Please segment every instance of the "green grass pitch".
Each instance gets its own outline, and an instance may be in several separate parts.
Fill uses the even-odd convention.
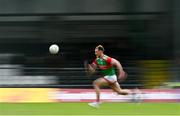
[[[178,103],[105,103],[101,104],[100,108],[98,109],[93,108],[87,105],[87,103],[0,103],[0,116],[5,116],[12,115],[16,116],[19,115],[23,116],[28,115],[28,116],[35,115],[39,116],[42,115],[50,116],[57,115],[64,116],[71,115],[78,115],[91,116],[104,115],[102,116],[109,115],[107,116],[113,115],[117,115],[130,116],[134,115],[139,116],[137,115],[146,116],[157,116],[161,115],[172,116],[180,116],[180,104]]]

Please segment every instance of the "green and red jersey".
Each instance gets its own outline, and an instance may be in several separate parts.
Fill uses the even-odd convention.
[[[115,67],[111,64],[112,58],[106,55],[105,55],[101,58],[97,58],[92,62],[95,64],[100,68],[103,75],[115,75],[116,74],[115,69]]]

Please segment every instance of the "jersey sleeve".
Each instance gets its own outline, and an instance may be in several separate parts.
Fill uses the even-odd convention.
[[[111,64],[112,58],[110,57],[108,57],[106,61],[107,61],[108,64]]]
[[[93,64],[98,65],[96,59],[91,63]]]

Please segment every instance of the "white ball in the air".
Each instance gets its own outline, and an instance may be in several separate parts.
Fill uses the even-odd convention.
[[[57,54],[59,51],[59,46],[56,44],[52,44],[49,48],[49,52],[52,54]]]

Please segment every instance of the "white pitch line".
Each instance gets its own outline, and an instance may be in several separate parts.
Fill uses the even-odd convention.
[[[83,116],[81,115],[0,115],[1,116]],[[171,114],[173,115],[148,115],[150,114],[144,115],[145,114],[139,115],[125,115],[121,114],[123,115],[106,115],[109,116],[180,116],[177,114],[178,115]],[[103,115],[82,115],[85,116],[105,116]]]

